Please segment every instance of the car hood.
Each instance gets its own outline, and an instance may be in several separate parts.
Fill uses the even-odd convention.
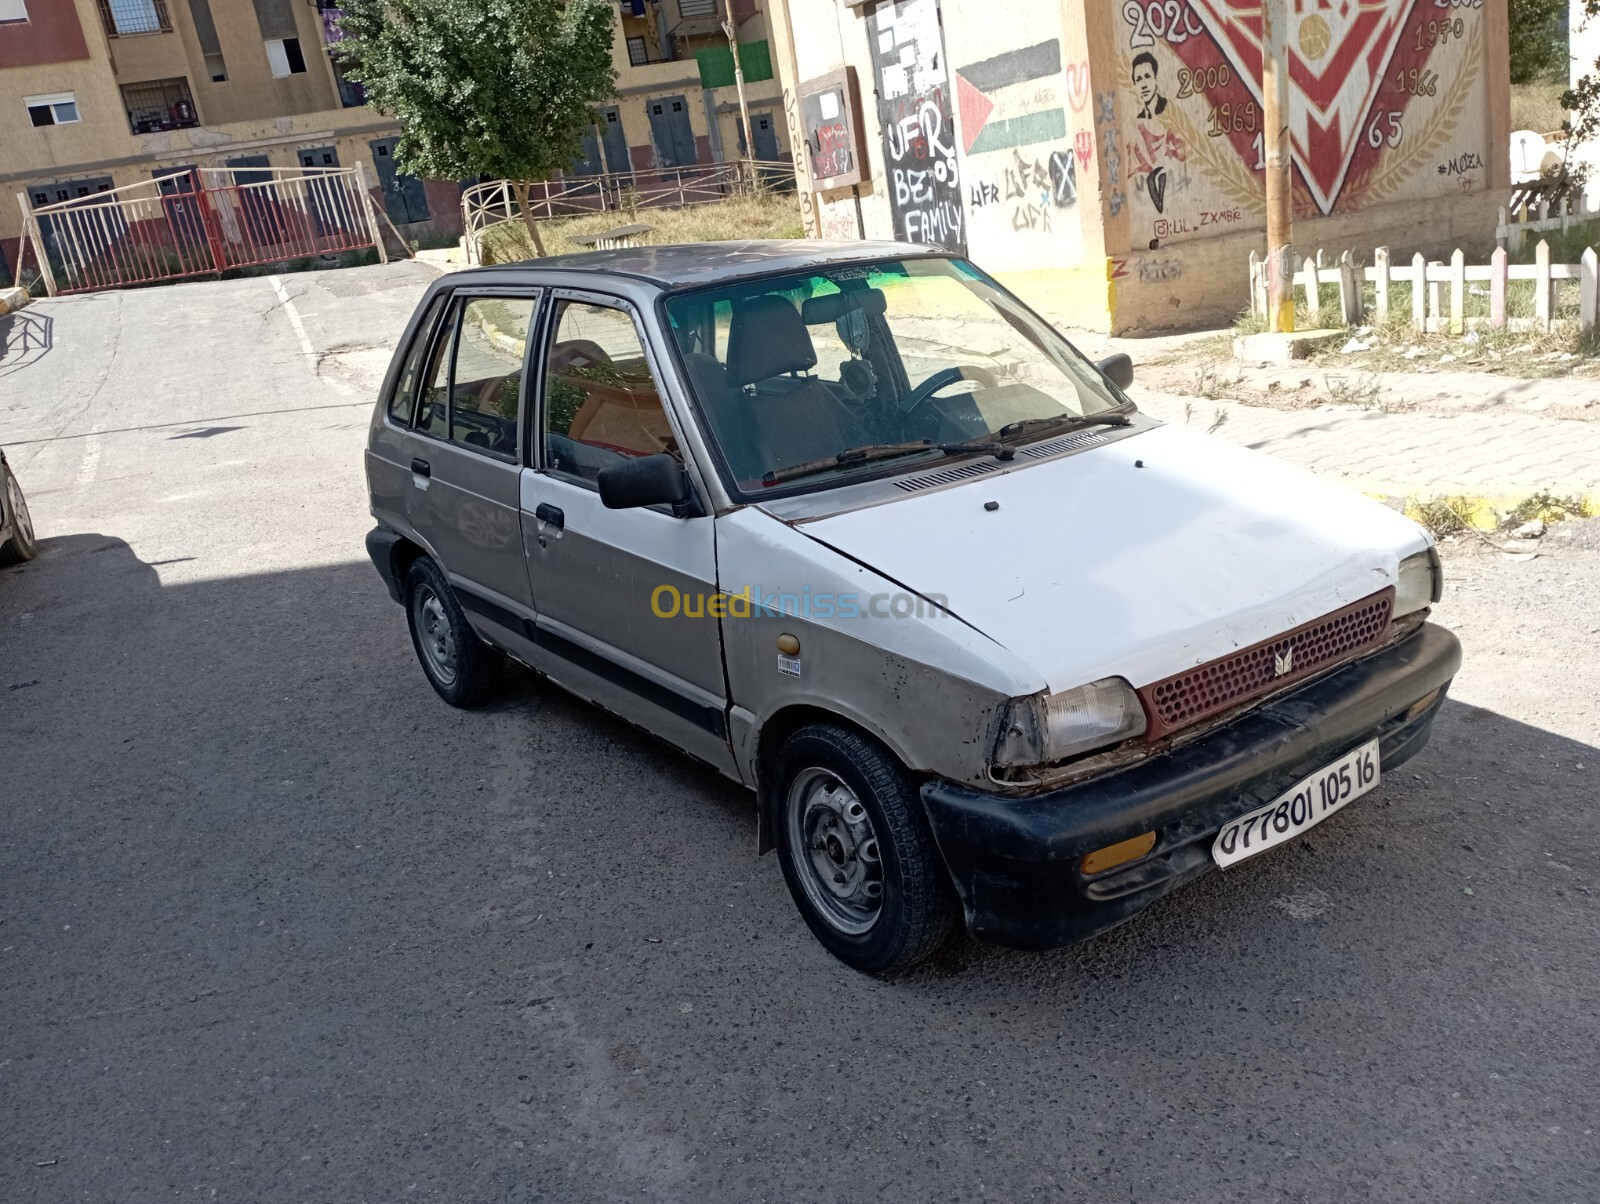
[[[1418,525],[1372,500],[1266,456],[1180,427],[1158,426],[1075,455],[905,497],[886,504],[804,521],[799,530],[917,593],[943,600],[948,611],[1035,666],[1053,690],[1070,689],[1107,676],[1121,676],[1140,687],[1287,631],[1396,583],[1399,560],[1428,546]]]

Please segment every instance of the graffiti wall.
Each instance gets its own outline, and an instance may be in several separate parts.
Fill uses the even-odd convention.
[[[1424,200],[1487,187],[1489,150],[1482,100],[1486,0],[1299,0],[1290,6],[1290,125],[1297,217],[1346,213],[1384,202]],[[1131,246],[1157,245],[1259,226],[1264,220],[1261,0],[1117,0],[1121,90],[1117,178],[1107,212],[1129,205]],[[1113,120],[1119,105],[1107,94],[1099,99]]]
[[[936,245],[964,252],[967,243],[955,125],[937,0],[897,0],[876,5],[866,22],[881,129],[886,184],[895,237],[913,243]]]
[[[1065,266],[1078,262],[1083,241],[1078,213],[1080,179],[1093,153],[1088,62],[1063,49],[1060,22],[1039,23],[1036,9],[1008,2],[946,17],[961,30],[952,43],[978,51],[967,61],[956,61],[954,76],[959,115],[962,170],[972,252],[997,267]],[[1052,36],[1018,45],[1019,36],[1028,32],[1029,23]]]

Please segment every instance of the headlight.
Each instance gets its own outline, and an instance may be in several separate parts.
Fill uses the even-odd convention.
[[[1427,549],[1408,557],[1400,564],[1393,611],[1395,617],[1404,616],[1440,601],[1442,596],[1442,569],[1436,548],[1430,545]]]
[[[995,762],[1002,767],[1021,767],[1050,763],[1138,736],[1146,730],[1146,717],[1136,693],[1124,678],[1107,678],[1077,689],[1016,700],[1011,704],[996,749]]]

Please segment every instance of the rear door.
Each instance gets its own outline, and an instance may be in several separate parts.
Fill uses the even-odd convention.
[[[523,471],[522,523],[536,610],[541,671],[724,771],[736,773],[728,743],[719,620],[709,600],[717,593],[713,518],[676,517],[665,508],[606,510],[595,483],[600,469],[635,457],[665,452],[682,458],[678,431],[662,400],[656,363],[636,314],[624,301],[602,295],[555,289],[545,327],[536,467]]]
[[[481,631],[499,645],[527,654],[533,605],[520,531],[521,412],[527,344],[538,313],[538,290],[482,290],[457,291],[444,327],[434,342],[413,428],[407,509],[412,527],[442,566],[464,610]]]

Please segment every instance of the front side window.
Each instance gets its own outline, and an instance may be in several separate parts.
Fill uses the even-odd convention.
[[[680,294],[666,300],[666,318],[682,356],[688,380],[738,497],[760,497],[775,488],[821,488],[867,472],[885,472],[885,462],[859,452],[911,445],[896,467],[926,467],[927,460],[966,453],[936,447],[1014,437],[1016,424],[1089,415],[1129,405],[1126,399],[1064,340],[1002,288],[963,260],[918,258],[839,266]]]
[[[563,300],[558,303],[545,363],[543,428],[545,463],[548,470],[592,485],[602,468],[626,459],[667,452],[682,458],[632,316],[620,308]]]

